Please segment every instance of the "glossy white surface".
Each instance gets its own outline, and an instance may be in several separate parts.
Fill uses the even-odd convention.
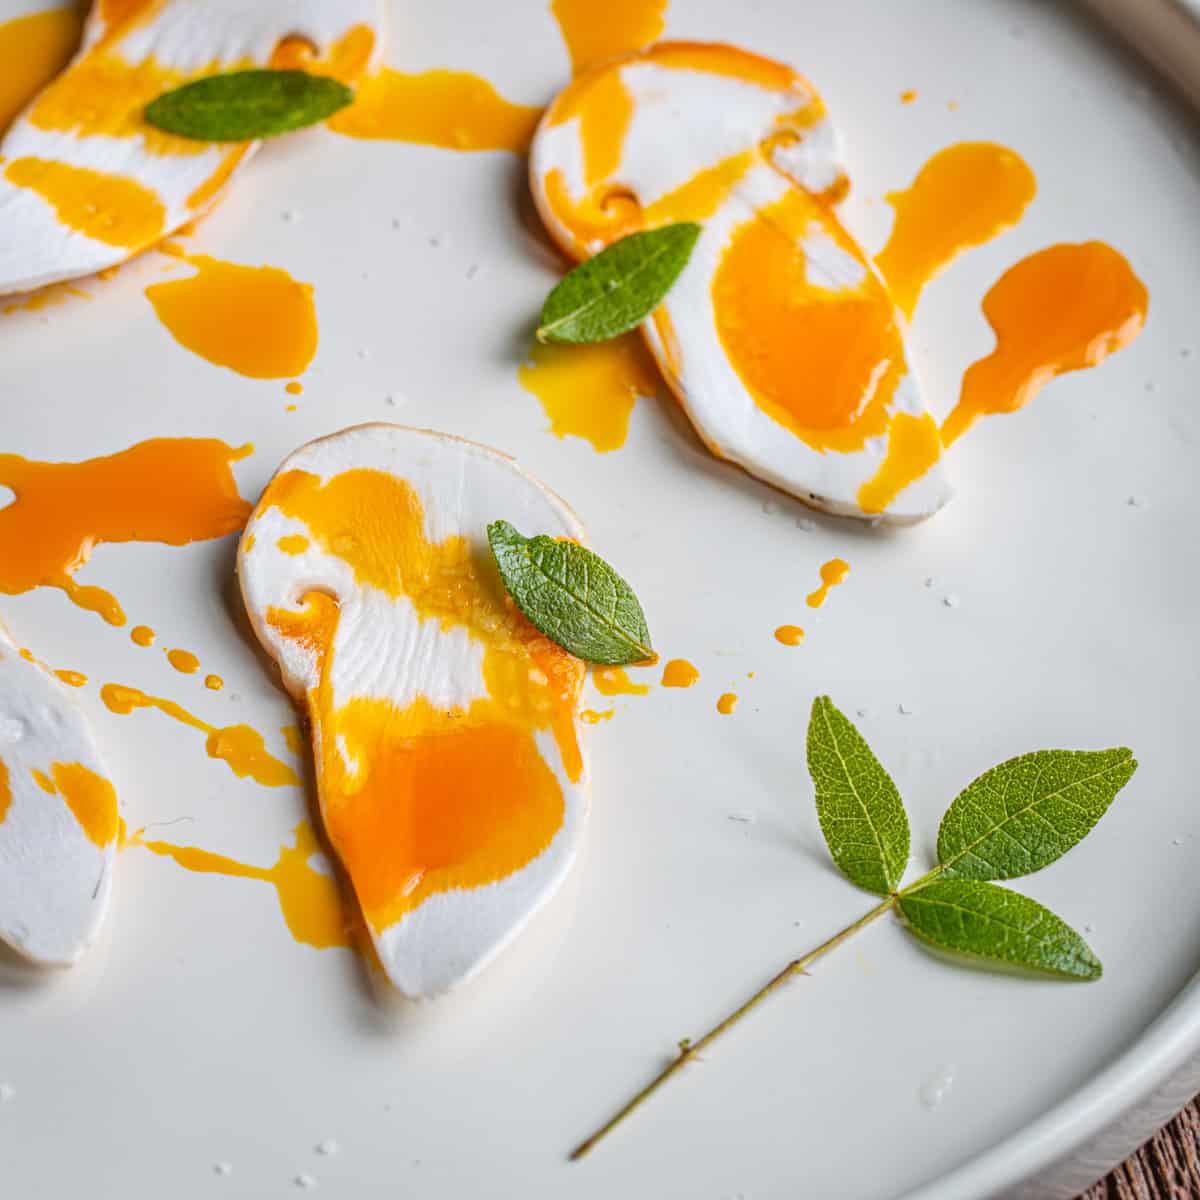
[[[315,285],[322,344],[294,414],[279,383],[249,381],[185,353],[159,325],[142,293],[165,263],[152,254],[82,301],[0,320],[6,451],[78,459],[161,434],[210,434],[258,448],[236,471],[250,498],[295,445],[355,421],[397,419],[471,437],[512,453],[577,509],[596,547],[636,585],[661,653],[697,662],[700,685],[623,700],[591,737],[594,787],[588,851],[564,890],[511,950],[461,993],[419,1009],[379,1000],[348,952],[294,945],[265,884],[195,875],[134,849],[121,857],[109,940],[68,977],[42,980],[3,965],[0,1014],[0,1186],[12,1197],[288,1197],[308,1172],[326,1195],[723,1198],[892,1197],[950,1178],[944,1196],[981,1197],[1052,1161],[1158,1084],[1143,1037],[1197,970],[1200,822],[1190,761],[1200,660],[1195,289],[1200,273],[1200,159],[1192,118],[1108,36],[1070,7],[1019,0],[806,3],[675,0],[670,35],[729,39],[794,62],[821,90],[847,138],[851,225],[871,250],[883,244],[891,214],[880,196],[907,183],[930,154],[955,140],[994,139],[1016,148],[1038,173],[1039,193],[1020,225],[934,281],[917,312],[913,338],[930,405],[946,412],[965,366],[992,346],[978,300],[1006,266],[1053,241],[1103,238],[1125,253],[1151,290],[1150,322],[1138,341],[1095,371],[1063,377],[1023,413],[982,423],[947,456],[957,500],[923,527],[884,533],[817,516],[705,454],[670,406],[640,402],[625,449],[603,457],[579,440],[556,441],[515,372],[556,263],[529,232],[522,163],[506,153],[468,155],[312,133],[266,149],[193,241],[201,253],[281,266]],[[1021,887],[1085,931],[1107,967],[1102,982],[1077,988],[947,967],[882,923],[774,999],[582,1165],[566,1164],[567,1150],[657,1068],[682,1035],[696,1035],[783,964],[869,907],[827,864],[802,758],[802,725],[818,690],[853,712],[909,801],[917,868],[928,862],[939,816],[957,789],[1000,758],[1042,745],[1132,745],[1142,768],[1085,845]],[[236,781],[191,732],[152,713],[108,715],[95,685],[113,679],[177,698],[212,721],[250,721],[279,753],[290,712],[239,624],[231,539],[180,549],[102,546],[81,578],[116,589],[128,613],[227,678],[216,696],[48,590],[0,602],[36,653],[92,676],[84,695],[134,825],[191,818],[158,835],[268,864],[306,807],[302,793]],[[567,59],[543,3],[394,5],[393,63],[480,70],[511,98],[541,103],[566,79]],[[1000,1175],[948,1175],[1050,1113],[1051,1134],[1001,1149]],[[822,562],[840,554],[854,570],[818,614],[803,606]],[[1100,1104],[1061,1106],[1126,1052],[1133,1057]],[[1193,996],[1178,1011],[1176,1054],[1200,1041]],[[954,1085],[934,1109],[920,1103],[922,1085],[950,1065]],[[786,620],[809,629],[803,648],[779,647],[771,631]],[[743,697],[732,718],[713,711],[723,690]]]

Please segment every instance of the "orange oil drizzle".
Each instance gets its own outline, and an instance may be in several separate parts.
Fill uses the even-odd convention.
[[[580,779],[583,765],[574,727],[583,665],[532,629],[480,571],[466,538],[456,535],[434,543],[425,536],[423,505],[408,482],[378,471],[356,468],[324,480],[297,470],[276,477],[265,493],[259,509],[275,508],[304,524],[315,543],[350,566],[357,582],[409,600],[422,620],[437,620],[445,629],[462,626],[483,643],[483,677],[487,694],[449,712],[419,696],[405,707],[365,694],[334,703],[330,669],[339,613],[336,600],[322,593],[309,594],[301,611],[270,609],[266,617],[278,632],[308,648],[319,666],[319,680],[306,699],[314,736],[320,808],[331,842],[346,868],[370,926],[381,932],[435,893],[478,886],[513,875],[547,847],[561,826],[564,812],[562,789],[535,741],[535,731],[548,727],[556,740],[568,779]]]
[[[889,194],[887,198],[895,211],[895,221],[889,240],[875,260],[901,310],[911,318],[923,287],[961,252],[988,242],[1020,219],[1036,192],[1036,176],[1020,156],[1004,146],[985,142],[966,142],[948,146],[925,163],[909,188]]]
[[[14,596],[43,585],[61,588],[78,606],[97,612],[112,625],[124,625],[125,615],[115,597],[101,588],[78,585],[73,577],[102,542],[157,542],[178,546],[219,537],[243,527],[250,507],[239,495],[230,465],[249,454],[252,446],[235,449],[216,439],[182,439],[147,440],[115,455],[72,463],[39,462],[10,454],[0,455],[0,483],[15,492],[15,499],[0,511],[0,592]]]
[[[649,685],[634,682],[623,667],[598,667],[593,668],[592,679],[597,690],[600,694],[608,696],[621,695],[646,695],[649,691]]]
[[[661,683],[664,688],[690,688],[700,679],[700,672],[691,662],[685,659],[672,659],[665,664],[662,675]]]
[[[209,674],[205,676],[204,684],[207,689],[213,691],[219,691],[223,689],[224,685],[224,680],[219,675],[213,674]]]
[[[0,73],[0,135],[30,100],[64,68],[79,44],[83,26],[84,10],[80,4],[69,4],[13,19],[0,25],[0,61],[5,67]]]
[[[125,844],[140,847],[154,854],[169,858],[181,867],[191,872],[257,880],[268,883],[275,889],[281,913],[295,942],[316,948],[351,947],[356,943],[354,932],[359,923],[353,908],[345,902],[336,878],[311,866],[311,858],[321,847],[311,827],[303,821],[294,830],[294,845],[282,847],[274,866],[267,868],[250,865],[198,848],[144,840],[142,830],[129,837]]]
[[[820,570],[821,586],[807,596],[807,605],[812,608],[819,608],[823,606],[831,589],[843,583],[851,571],[849,564],[840,558],[835,558],[823,564]]]
[[[739,699],[736,693],[728,692],[722,694],[718,699],[716,705],[717,711],[723,715],[729,715],[735,712]]]
[[[664,387],[653,359],[639,335],[634,331],[611,341],[588,345],[557,345],[534,342],[528,363],[520,367],[517,377],[524,388],[539,399],[555,437],[576,436],[589,442],[597,452],[605,453],[625,445],[631,413],[638,397],[661,395]]]
[[[130,633],[131,640],[140,647],[148,647],[153,646],[156,637],[155,632],[152,628],[144,625],[140,625],[133,627]]]
[[[943,447],[938,427],[932,416],[927,413],[916,415],[901,412],[893,415],[888,428],[888,440],[885,455],[874,476],[860,487],[857,496],[859,507],[866,513],[882,513],[909,484],[919,478],[940,459]]]
[[[86,685],[88,681],[87,675],[77,671],[66,669],[56,669],[53,673],[64,683],[74,688],[80,688]]]
[[[177,671],[184,674],[194,674],[200,666],[200,660],[196,655],[186,650],[175,648],[166,651],[166,656],[171,666]]]
[[[805,631],[800,626],[785,624],[778,627],[774,632],[774,636],[777,641],[784,645],[792,647],[800,645],[804,641]]]
[[[177,251],[173,254],[197,269],[191,276],[152,285],[144,290],[161,322],[179,344],[210,362],[255,379],[274,379],[303,373],[316,353],[318,332],[312,285],[299,282],[278,267],[255,267],[225,262],[204,255],[187,255]]]
[[[1093,367],[1134,340],[1144,324],[1148,305],[1147,289],[1121,254],[1105,243],[1056,244],[1018,262],[1004,274],[983,298],[983,311],[996,336],[996,347],[990,355],[972,364],[964,375],[959,401],[941,427],[941,437],[947,447],[959,438],[983,415],[1014,412],[1029,403],[1057,374]]]
[[[660,38],[665,26],[665,14],[668,0],[609,0],[604,4],[598,4],[593,0],[553,0],[551,10],[559,26],[576,74],[600,62],[641,49]]]
[[[11,785],[8,767],[4,761],[0,758],[0,823],[3,823],[11,804]]]
[[[101,699],[109,710],[120,715],[128,715],[136,709],[153,708],[183,724],[206,734],[206,750],[209,757],[223,761],[238,778],[249,778],[266,787],[277,787],[298,784],[300,779],[292,768],[274,757],[267,751],[261,734],[245,724],[223,727],[212,725],[195,716],[171,700],[150,696],[138,689],[108,682],[101,689]]]
[[[51,765],[49,775],[35,769],[31,772],[38,785],[48,794],[60,795],[89,839],[97,846],[104,847],[115,841],[118,833],[119,819],[117,796],[112,784],[106,778],[77,762],[70,763],[56,762]]]
[[[594,725],[612,718],[614,710],[606,710],[598,711],[589,709],[581,710],[580,718],[583,722],[589,725]]]

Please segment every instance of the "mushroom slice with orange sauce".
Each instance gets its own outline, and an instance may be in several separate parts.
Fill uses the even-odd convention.
[[[439,994],[472,976],[509,942],[557,888],[576,855],[588,807],[588,781],[578,716],[584,665],[533,629],[507,597],[488,548],[485,527],[501,515],[523,528],[581,541],[583,529],[566,505],[504,455],[479,445],[428,431],[378,424],[343,431],[301,447],[282,464],[260,500],[239,547],[239,572],[245,605],[256,633],[310,719],[320,815],[355,892],[380,959],[393,985],[411,998]]]
[[[664,43],[582,73],[549,106],[533,142],[530,164],[532,191],[547,230],[568,254],[581,261],[627,233],[679,221],[699,221],[704,227],[690,260],[665,300],[641,328],[659,366],[709,450],[818,508],[840,514],[903,523],[921,519],[941,508],[951,493],[941,470],[939,437],[910,366],[903,321],[873,265],[841,223],[833,207],[847,187],[835,132],[819,96],[808,82],[786,66],[724,44]]]
[[[0,939],[29,960],[48,967],[74,964],[95,939],[108,907],[120,825],[117,795],[108,778],[86,720],[63,685],[16,646],[0,628]]]
[[[259,143],[217,144],[174,136],[147,125],[142,116],[146,105],[160,95],[194,79],[217,73],[263,66],[299,67],[331,74],[350,84],[363,75],[373,60],[382,26],[381,0],[207,0],[96,0],[84,32],[83,46],[68,67],[35,97],[0,142],[0,294],[25,291],[112,267],[152,245],[208,209]]]

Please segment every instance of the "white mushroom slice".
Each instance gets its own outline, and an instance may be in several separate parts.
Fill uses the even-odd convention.
[[[239,571],[245,604],[257,636],[279,665],[288,691],[305,705],[311,724],[319,803],[325,830],[352,884],[384,968],[397,989],[414,999],[441,993],[475,974],[510,941],[559,885],[575,856],[587,811],[588,782],[577,713],[584,666],[529,626],[505,594],[485,539],[488,522],[504,517],[523,531],[582,540],[582,528],[567,506],[505,456],[485,447],[428,431],[378,424],[350,429],[303,446],[282,464],[257,506],[239,547]]]
[[[135,0],[119,4],[94,3],[81,50],[69,66],[33,100],[0,144],[0,294],[24,291],[114,266],[156,242],[209,209],[231,177],[257,149],[258,142],[220,145],[181,138],[152,128],[141,118],[147,102],[187,81],[218,72],[261,66],[303,66],[352,82],[364,73],[376,55],[382,25],[381,0]]]
[[[67,691],[47,670],[21,654],[0,628],[0,939],[24,956],[41,965],[64,966],[75,962],[94,940],[108,907],[120,825],[117,795],[108,778],[86,720]]]
[[[582,260],[628,232],[678,221],[699,221],[704,228],[687,267],[643,330],[662,372],[710,450],[816,507],[844,515],[907,523],[930,515],[949,499],[936,423],[925,410],[906,348],[903,320],[869,259],[841,225],[832,206],[846,188],[836,136],[818,94],[788,67],[723,44],[664,43],[582,74],[557,97],[542,119],[531,150],[531,186],[550,235],[570,254]]]

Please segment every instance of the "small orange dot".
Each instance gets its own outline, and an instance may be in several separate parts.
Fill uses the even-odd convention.
[[[716,705],[717,711],[723,715],[731,715],[735,710],[738,703],[738,696],[733,693],[724,693],[719,698]]]

